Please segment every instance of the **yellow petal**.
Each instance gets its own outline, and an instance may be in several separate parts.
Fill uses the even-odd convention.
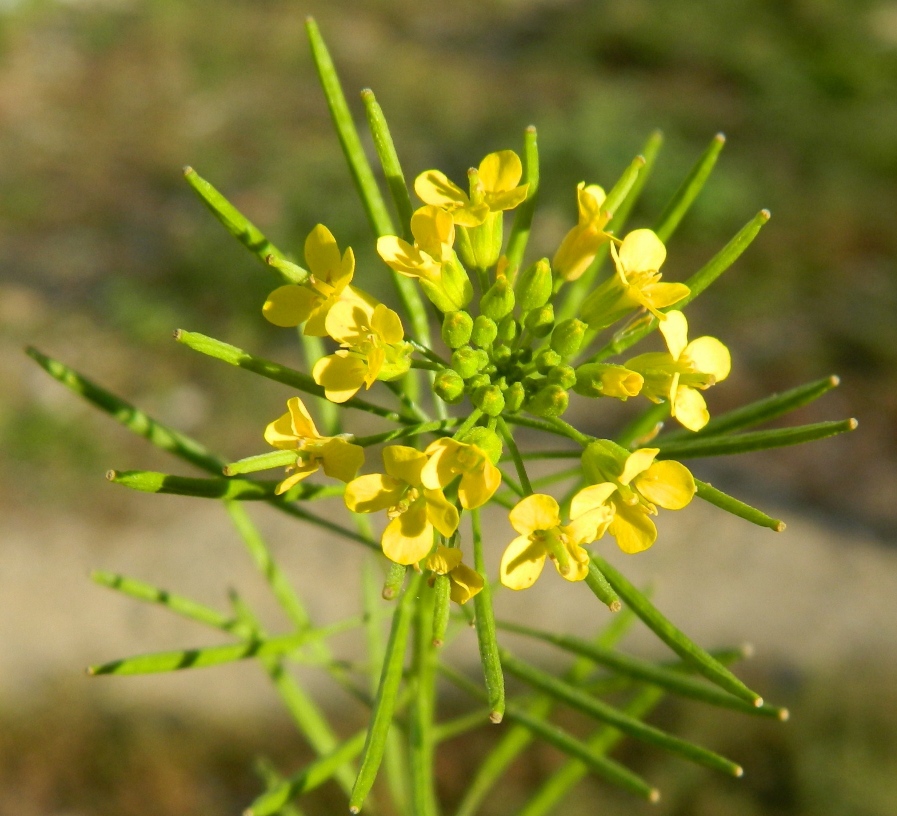
[[[514,590],[520,590],[528,588],[533,585],[541,573],[547,554],[543,546],[531,542],[528,536],[522,535],[513,540],[503,554],[500,567],[500,580],[503,585]]]
[[[690,294],[691,290],[687,285],[680,283],[655,282],[646,284],[640,288],[643,305],[652,310],[657,310],[675,304]]]
[[[528,190],[528,185],[522,185],[511,190],[497,193],[487,193],[486,198],[489,208],[493,212],[514,209],[526,199]]]
[[[309,476],[318,470],[318,466],[317,462],[310,462],[306,465],[297,467],[294,472],[276,486],[275,491],[275,495],[281,495],[286,492],[295,485]]]
[[[693,431],[698,431],[706,425],[710,418],[703,395],[697,389],[680,385],[676,390],[672,415],[686,428]]]
[[[389,445],[383,449],[382,455],[386,472],[391,476],[415,487],[421,487],[421,471],[427,461],[426,455],[413,447],[398,445]]]
[[[287,406],[290,414],[292,427],[295,436],[310,439],[318,439],[320,436],[310,415],[301,399],[297,397],[288,399]]]
[[[429,556],[426,563],[426,568],[431,571],[441,575],[447,574],[456,568],[462,562],[462,553],[460,549],[456,548],[450,548],[443,545],[438,545],[436,551]]]
[[[484,202],[476,205],[468,204],[462,207],[451,210],[454,224],[466,227],[476,227],[482,224],[490,212],[490,208],[488,204]]]
[[[685,356],[691,363],[695,371],[713,375],[717,382],[724,380],[729,375],[731,368],[731,358],[728,348],[716,338],[708,336],[702,336],[691,342],[685,349]]]
[[[328,476],[344,482],[348,482],[353,479],[364,462],[364,449],[339,437],[330,439],[321,449],[320,456],[324,472]]]
[[[643,448],[637,450],[628,456],[624,465],[622,473],[619,478],[621,484],[628,485],[634,477],[648,468],[651,464],[658,453],[660,449],[648,448]]]
[[[384,343],[389,344],[393,344],[401,342],[404,338],[404,333],[401,321],[399,315],[382,304],[378,304],[374,310],[371,320],[371,327],[377,333]]]
[[[409,509],[391,521],[384,531],[381,542],[384,553],[388,558],[398,564],[409,565],[417,563],[427,555],[433,544],[433,527],[427,518],[425,501],[421,498],[413,503]]]
[[[667,460],[653,463],[648,470],[636,477],[632,486],[649,501],[666,509],[677,510],[687,506],[695,495],[696,487],[694,479],[690,471],[679,462]]]
[[[608,499],[617,489],[613,483],[607,482],[589,486],[581,490],[573,496],[570,508],[570,517],[574,519],[605,504]]]
[[[440,170],[430,170],[422,173],[415,179],[414,188],[419,198],[427,204],[443,207],[449,210],[464,206],[469,203],[468,196],[456,185],[447,178]]]
[[[666,257],[666,250],[664,245],[653,231],[649,229],[638,229],[631,232],[624,238],[619,250],[619,260],[627,274],[659,270]]]
[[[385,349],[380,346],[376,346],[368,350],[366,358],[366,371],[363,382],[368,390],[377,379],[381,372],[385,361]]]
[[[476,446],[471,444],[471,447],[482,455],[483,461],[481,469],[463,474],[458,490],[458,496],[463,508],[468,509],[474,509],[485,505],[499,488],[501,483],[501,474],[497,467],[489,460],[488,455]]]
[[[367,373],[367,363],[358,357],[339,353],[319,359],[313,369],[313,377],[316,383],[324,387],[327,399],[336,403],[343,403],[355,395],[365,380]]]
[[[634,554],[648,549],[655,542],[657,533],[656,528],[647,511],[640,505],[630,506],[618,501],[614,517],[609,527],[610,534],[614,536],[620,549],[629,554]]]
[[[395,506],[401,499],[407,487],[405,483],[383,474],[371,474],[361,476],[349,482],[346,486],[344,497],[345,504],[350,511],[361,513],[369,513],[376,512]]]
[[[426,276],[432,269],[433,262],[431,258],[417,248],[412,246],[397,236],[387,235],[379,238],[377,242],[377,251],[381,258],[395,271],[409,277],[415,277]]]
[[[262,308],[264,317],[273,324],[280,327],[293,327],[299,325],[307,320],[315,308],[323,302],[323,298],[309,287],[290,284],[280,287],[271,292]]]
[[[305,243],[305,256],[308,267],[314,276],[330,284],[334,278],[339,276],[342,261],[336,240],[328,228],[322,224],[317,224],[309,234]]]
[[[659,329],[665,340],[670,354],[674,360],[678,360],[687,345],[688,326],[686,317],[681,311],[675,310],[666,314],[663,319],[659,321]]]
[[[462,445],[454,439],[443,438],[434,441],[425,450],[428,459],[421,472],[420,477],[422,485],[429,489],[440,489],[446,487],[459,473],[451,467],[455,455]]]
[[[481,162],[478,169],[479,180],[487,192],[501,192],[511,190],[517,186],[522,176],[523,170],[521,160],[513,150],[503,150],[488,154]]]
[[[522,535],[527,536],[536,531],[552,529],[561,525],[559,505],[553,497],[545,494],[533,494],[521,500],[509,513],[509,520],[514,529]]]
[[[566,572],[562,572],[558,563],[555,560],[555,566],[558,570],[558,573],[566,580],[573,582],[584,580],[588,574],[589,570],[588,564],[590,560],[588,552],[576,543],[568,542],[565,546],[569,557]]]
[[[454,243],[454,223],[451,215],[439,206],[427,205],[414,212],[411,218],[411,229],[417,245],[435,258],[442,259],[442,244],[450,246]]]
[[[450,599],[456,603],[464,604],[483,589],[484,583],[482,576],[467,565],[460,563],[449,575],[451,583],[450,590]]]
[[[349,246],[344,253],[338,271],[332,276],[331,283],[338,295],[351,281],[354,275],[355,265],[354,251]]]
[[[441,490],[423,490],[427,511],[427,518],[443,536],[448,537],[454,534],[458,527],[459,521],[459,514],[457,508],[447,500]]]
[[[286,450],[293,450],[298,448],[298,440],[294,432],[290,414],[287,413],[267,425],[264,435],[265,441],[270,445],[276,448]]]
[[[613,519],[614,511],[610,505],[602,505],[575,517],[568,525],[563,528],[572,543],[579,545],[590,543],[602,537]]]
[[[354,301],[342,299],[333,304],[326,316],[325,324],[327,334],[339,343],[349,346],[356,346],[360,344],[368,333],[374,309],[369,311],[362,305]]]
[[[578,218],[581,225],[596,223],[603,227],[604,218],[601,207],[604,203],[606,196],[604,189],[597,185],[586,185],[581,181],[577,187]]]

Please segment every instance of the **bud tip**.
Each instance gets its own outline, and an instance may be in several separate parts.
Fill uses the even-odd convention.
[[[778,719],[783,722],[790,720],[790,711],[786,708],[781,708],[778,712]]]
[[[787,525],[782,521],[778,521],[772,529],[776,532],[783,532],[786,528]]]
[[[747,643],[742,644],[740,651],[743,657],[746,658],[752,658],[755,653],[755,649],[753,644]]]
[[[648,800],[652,803],[656,804],[660,801],[661,795],[659,790],[655,788],[650,790],[648,796]]]
[[[432,640],[432,644],[434,648],[440,648],[444,645],[444,641],[439,638],[435,638]]]
[[[852,418],[848,420],[848,426],[849,430],[855,430],[858,426],[858,421],[856,418]]]
[[[190,175],[190,174],[194,174],[195,172],[191,166],[187,165],[185,165],[182,169],[183,175],[186,177]]]
[[[754,699],[753,704],[755,707],[759,708],[763,706],[764,702],[763,698],[758,696]]]
[[[613,600],[608,606],[609,610],[614,613],[619,612],[622,608],[622,603],[618,600]]]
[[[115,470],[109,469],[105,474],[105,478],[109,481],[114,481],[118,474]]]
[[[741,778],[744,774],[744,769],[740,766],[736,766],[733,770],[733,775],[737,778]]]
[[[175,329],[173,332],[173,336],[176,341],[181,341],[184,334],[184,330],[180,329]]]
[[[714,140],[719,143],[724,144],[726,141],[726,137],[724,133],[720,132],[719,132],[715,135]]]
[[[231,476],[235,475],[235,473],[232,469],[230,465],[226,465],[222,470],[223,475],[227,476]]]
[[[495,724],[501,723],[503,718],[503,712],[496,711],[492,711],[489,716],[490,721]]]
[[[761,215],[764,221],[767,221],[771,218],[771,214],[770,210],[764,208],[760,211],[760,215]]]

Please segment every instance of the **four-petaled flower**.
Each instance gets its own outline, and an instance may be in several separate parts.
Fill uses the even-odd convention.
[[[461,550],[457,548],[451,548],[439,545],[434,553],[429,556],[426,562],[426,568],[438,575],[447,575],[450,581],[450,599],[459,604],[464,604],[483,589],[484,583],[482,576],[477,572],[463,563]]]
[[[582,546],[601,537],[611,522],[612,510],[605,503],[610,491],[588,488],[578,493],[571,506],[571,521],[566,526],[562,524],[559,505],[553,497],[543,494],[533,494],[524,498],[510,511],[509,518],[511,524],[520,535],[512,541],[503,554],[500,567],[500,579],[503,585],[515,590],[525,589],[533,585],[542,571],[546,558],[550,558],[561,576],[570,582],[584,580],[588,574],[589,554]]]
[[[552,268],[556,275],[567,281],[573,281],[579,278],[593,261],[599,248],[610,237],[603,231],[609,219],[609,213],[602,209],[606,196],[604,189],[597,185],[586,185],[581,181],[577,187],[578,223],[564,237],[552,261]]]
[[[273,447],[282,450],[296,451],[296,463],[288,468],[289,475],[275,489],[276,495],[283,493],[322,467],[326,475],[347,483],[353,478],[364,461],[364,449],[340,437],[324,437],[319,434],[313,421],[301,399],[294,397],[287,401],[288,412],[269,424],[264,433],[265,440]]]
[[[367,389],[378,379],[387,380],[395,379],[406,373],[410,366],[410,349],[404,341],[404,331],[399,316],[381,303],[372,308],[365,305],[341,301],[332,306],[325,321],[327,334],[341,344],[342,348],[316,362],[312,371],[315,382],[324,387],[327,399],[337,403],[348,401],[364,384]]]
[[[681,509],[690,503],[696,491],[695,481],[689,470],[680,463],[669,460],[655,462],[659,448],[641,448],[627,455],[625,450],[606,440],[598,440],[587,447],[582,457],[583,469],[588,480],[593,482],[594,497],[604,492],[614,514],[607,531],[615,538],[620,549],[629,554],[640,552],[650,547],[656,539],[657,530],[650,516],[658,513],[655,505],[672,510]]]
[[[648,229],[638,229],[628,234],[622,241],[618,251],[615,240],[611,242],[611,253],[615,262],[616,274],[603,283],[584,300],[582,308],[582,318],[594,331],[606,328],[636,308],[645,308],[662,322],[667,316],[658,310],[680,301],[690,293],[689,287],[681,283],[664,283],[660,281],[661,276],[660,269],[666,257],[666,248],[654,232]]]
[[[447,178],[445,174],[437,170],[429,170],[422,173],[415,180],[414,189],[420,199],[426,203],[442,208],[451,214],[455,224],[467,227],[476,227],[483,223],[489,214],[515,208],[526,199],[528,184],[518,185],[522,175],[522,165],[518,155],[509,149],[487,154],[481,162],[477,171],[473,172],[469,195]]]
[[[433,441],[426,449],[426,453],[429,458],[422,472],[423,485],[430,489],[445,488],[460,474],[461,478],[458,488],[458,496],[463,509],[475,509],[487,503],[501,484],[501,473],[491,460],[486,452],[477,445],[464,443],[448,438]]]
[[[704,427],[710,419],[702,391],[726,378],[731,370],[731,357],[725,345],[716,338],[709,336],[700,337],[689,343],[687,339],[688,325],[684,314],[680,311],[670,311],[659,326],[670,351],[645,353],[626,362],[626,367],[638,372],[644,377],[643,394],[656,403],[668,401],[670,405],[670,414],[689,430],[696,431]]]
[[[353,512],[370,513],[385,510],[390,520],[383,533],[381,543],[385,555],[396,563],[404,565],[416,564],[431,551],[434,541],[434,528],[447,537],[452,535],[458,527],[459,515],[457,508],[447,500],[441,490],[428,488],[422,481],[421,472],[427,462],[427,455],[411,447],[394,445],[385,447],[382,453],[386,474],[373,474],[360,476],[347,484],[344,496],[346,506]]]
[[[305,244],[305,258],[311,274],[303,285],[289,284],[280,287],[272,292],[263,306],[263,314],[273,324],[282,327],[292,327],[305,323],[304,334],[311,336],[326,336],[325,320],[331,308],[340,300],[372,307],[376,302],[371,296],[351,286],[355,265],[354,253],[349,247],[342,256],[334,236],[324,225],[318,224],[307,237]]]

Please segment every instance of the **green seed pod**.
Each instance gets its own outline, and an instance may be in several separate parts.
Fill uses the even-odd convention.
[[[560,355],[552,349],[548,348],[543,348],[534,356],[534,363],[537,369],[541,373],[546,374],[555,367],[560,365],[562,361]]]
[[[443,320],[441,334],[443,340],[449,348],[455,349],[465,345],[470,341],[474,321],[468,313],[463,311],[455,311],[446,314]]]
[[[499,436],[492,430],[483,426],[475,426],[459,440],[467,444],[472,444],[476,445],[486,453],[494,464],[497,464],[503,452],[503,444]]]
[[[442,400],[450,404],[454,404],[461,401],[464,395],[464,379],[455,371],[450,369],[439,372],[434,379],[434,391]]]
[[[517,299],[522,315],[534,310],[546,305],[551,297],[553,284],[551,268],[547,258],[543,258],[531,266],[520,278],[517,285]]]
[[[644,383],[643,375],[619,365],[600,363],[589,363],[576,368],[576,382],[572,389],[577,393],[587,397],[613,397],[624,401],[640,392]]]
[[[533,336],[540,338],[545,337],[552,329],[554,325],[554,312],[552,304],[550,303],[530,312],[525,319],[525,326]]]
[[[432,646],[439,648],[444,644],[445,636],[449,618],[451,581],[448,575],[436,575],[433,580],[434,596],[433,633]]]
[[[549,384],[540,389],[526,404],[526,410],[535,415],[541,417],[548,418],[561,416],[567,409],[569,402],[568,392],[560,386],[555,384]]]
[[[568,389],[574,386],[577,380],[576,372],[572,366],[566,365],[557,365],[548,371],[546,378],[549,383],[560,385],[563,389]]]
[[[390,561],[390,563],[382,591],[382,596],[384,600],[391,600],[395,598],[401,590],[405,578],[407,567]]]
[[[453,369],[465,380],[473,376],[479,371],[482,366],[482,360],[480,356],[480,352],[467,345],[454,350],[451,360]]]
[[[569,358],[578,352],[585,337],[587,324],[575,318],[571,318],[556,325],[551,335],[550,344],[553,349],[565,359]]]
[[[508,315],[498,323],[498,338],[504,342],[509,343],[516,339],[520,329],[520,324],[512,315]]]
[[[506,276],[501,275],[483,296],[480,302],[480,313],[498,322],[513,311],[515,303],[515,297],[513,288]]]
[[[491,318],[484,315],[479,315],[473,322],[473,328],[470,337],[470,342],[474,345],[484,349],[491,346],[498,333],[498,328],[496,322]]]
[[[504,394],[505,398],[505,408],[507,412],[513,413],[520,410],[526,397],[526,393],[523,384],[519,381],[513,383]]]
[[[505,400],[500,388],[493,384],[478,387],[472,394],[471,399],[474,405],[485,413],[490,416],[497,416],[501,413],[505,406]]]

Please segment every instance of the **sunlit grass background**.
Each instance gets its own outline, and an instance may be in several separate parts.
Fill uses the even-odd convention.
[[[774,217],[736,267],[689,311],[694,330],[722,337],[735,352],[734,377],[712,395],[716,411],[832,372],[842,375],[842,388],[804,413],[806,422],[855,414],[863,422],[857,435],[715,466],[745,497],[772,498],[845,530],[872,529],[886,545],[897,527],[897,3],[866,0],[607,2],[529,0],[435,4],[388,0],[372,3],[255,0],[6,2],[0,4],[0,435],[4,510],[106,519],[122,510],[99,480],[107,466],[163,467],[161,457],[92,415],[31,369],[18,350],[26,340],[71,363],[175,425],[237,455],[256,453],[260,428],[281,408],[282,392],[273,386],[249,392],[170,341],[173,327],[194,328],[269,356],[289,359],[291,337],[261,320],[258,308],[273,282],[192,197],[179,172],[188,163],[212,181],[284,248],[298,251],[309,229],[321,220],[357,252],[360,276],[382,276],[307,54],[304,14],[316,14],[348,89],[374,88],[390,122],[407,173],[438,166],[455,179],[490,150],[519,147],[524,126],[539,127],[543,185],[532,249],[550,252],[573,218],[576,181],[611,184],[656,127],[665,132],[664,150],[633,223],[648,226],[701,150],[720,129],[729,139],[715,174],[672,243],[665,272],[674,281],[691,273],[762,206]],[[233,813],[256,785],[247,764],[258,751],[299,764],[302,750],[286,726],[162,719],[96,710],[62,678],[23,714],[0,701],[0,787],[35,805],[29,813],[144,813]],[[700,717],[691,727],[722,732],[753,773],[736,785],[645,759],[666,782],[665,814],[891,814],[896,800],[894,676],[873,659],[870,668],[795,680],[770,665],[762,670],[800,716],[788,728]],[[449,797],[463,785],[467,750],[446,757],[445,790]],[[556,760],[536,755],[516,780],[521,787]],[[670,707],[661,715],[685,723],[695,711]]]

